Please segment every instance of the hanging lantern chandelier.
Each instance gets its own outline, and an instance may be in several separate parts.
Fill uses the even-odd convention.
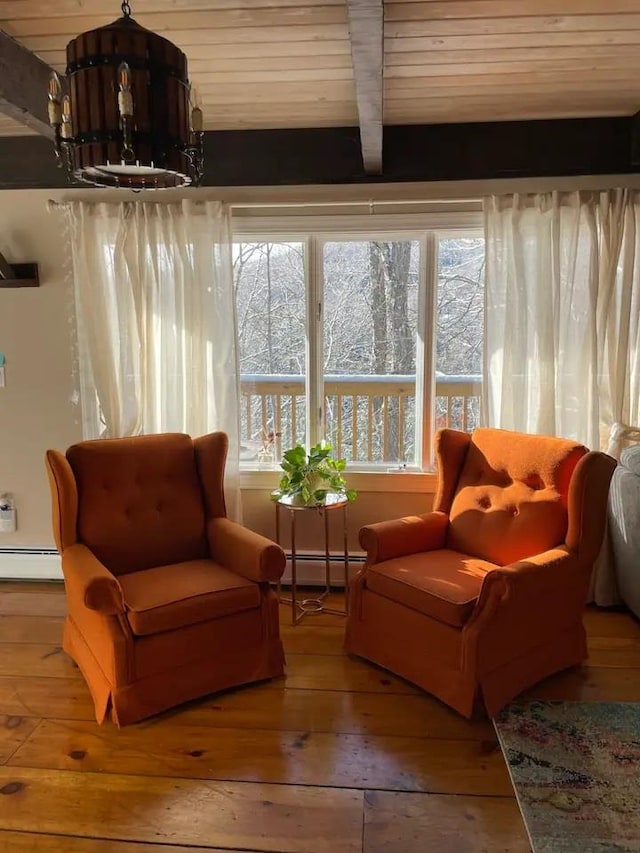
[[[166,39],[141,26],[132,18],[129,2],[122,2],[122,17],[108,25],[80,35],[68,43],[66,78],[69,91],[64,94],[60,77],[53,71],[49,84],[49,120],[54,132],[55,150],[59,165],[67,170],[69,177],[97,186],[136,189],[157,189],[199,184],[203,174],[203,116],[200,107],[192,106],[186,55]]]

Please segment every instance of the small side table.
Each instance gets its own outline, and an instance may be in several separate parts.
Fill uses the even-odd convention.
[[[282,510],[288,510],[290,517],[291,552],[291,597],[282,597],[280,581],[277,586],[278,595],[281,602],[291,605],[292,625],[297,625],[305,615],[322,612],[346,616],[349,612],[349,570],[347,513],[348,499],[342,494],[329,492],[323,503],[311,505],[299,504],[290,496],[284,496],[275,501],[276,519],[276,541],[281,545],[281,523],[280,514]],[[317,597],[299,598],[297,587],[296,519],[297,512],[314,511],[324,517],[325,571],[325,588]],[[343,530],[343,556],[338,558],[344,562],[345,610],[328,608],[323,604],[330,591],[330,579],[331,560],[329,548],[329,513],[334,510],[342,510]]]

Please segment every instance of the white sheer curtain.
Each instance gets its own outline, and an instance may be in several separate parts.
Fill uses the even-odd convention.
[[[554,193],[538,195],[510,195],[487,198],[484,204],[486,251],[486,305],[484,415],[489,426],[574,438],[593,448],[602,448],[617,456],[624,440],[633,437],[628,425],[640,424],[640,192],[620,189],[596,193]],[[609,545],[606,541],[592,580],[592,598],[601,605],[617,603],[618,599]]]
[[[607,447],[607,439],[615,436],[620,424],[640,423],[640,193],[626,189],[595,193],[554,193],[539,195],[510,195],[487,198],[484,205],[486,248],[485,419],[488,424],[505,428],[574,438],[593,448]]]
[[[238,519],[240,511],[239,474],[239,381],[229,213],[219,202],[184,202],[172,203],[71,203],[69,209],[82,386],[95,388],[104,427],[100,435],[110,437],[179,430],[196,436],[220,428],[229,434],[230,448],[225,485],[229,515]]]

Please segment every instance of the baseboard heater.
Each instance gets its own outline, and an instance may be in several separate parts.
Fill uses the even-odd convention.
[[[305,552],[296,554],[296,564],[297,584],[301,586],[311,586],[315,587],[324,586],[325,582],[325,563],[324,554]],[[344,588],[343,554],[341,553],[331,554],[331,568],[330,575],[332,588]],[[349,554],[349,573],[352,578],[354,572],[364,564],[365,554]],[[287,552],[287,565],[281,582],[285,585],[291,584],[291,554]]]
[[[0,580],[62,580],[63,576],[61,568],[60,556],[55,549],[41,548],[28,548],[0,548]]]
[[[59,580],[63,578],[59,554],[53,548],[0,548],[0,580]],[[305,552],[297,554],[297,581],[302,586],[323,586],[325,581],[325,571],[324,554]],[[340,588],[344,586],[344,572],[342,562],[342,554],[331,554],[331,585]],[[363,565],[365,558],[363,554],[353,554],[349,556],[350,574],[356,569]],[[291,573],[290,554],[288,554],[287,565],[282,581],[285,585],[291,583]]]

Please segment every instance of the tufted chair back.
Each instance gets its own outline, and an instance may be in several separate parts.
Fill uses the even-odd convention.
[[[208,557],[203,492],[198,472],[195,444],[189,436],[180,434],[164,434],[81,442],[69,448],[66,455],[77,485],[77,540],[89,548],[113,574],[120,575],[151,567]]]
[[[441,431],[437,444],[440,473],[444,486],[437,497],[435,509],[449,514],[449,522],[446,547],[478,557],[499,565],[504,565],[564,544],[567,536],[569,508],[569,486],[576,465],[587,452],[585,447],[572,441],[544,436],[536,436],[491,429],[477,429],[471,436],[463,437],[448,430]]]

